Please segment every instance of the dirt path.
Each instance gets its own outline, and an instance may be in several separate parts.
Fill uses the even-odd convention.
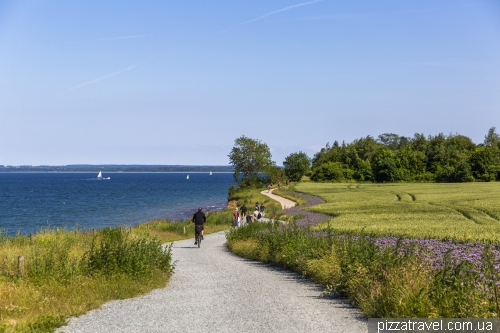
[[[285,332],[299,332],[360,333],[367,332],[366,322],[357,309],[351,307],[342,299],[322,297],[322,287],[299,275],[258,262],[243,259],[230,253],[224,245],[226,241],[224,231],[206,236],[200,249],[194,246],[193,239],[175,242],[173,248],[174,258],[177,262],[175,273],[167,287],[137,298],[110,302],[104,305],[102,310],[94,310],[78,318],[73,318],[68,326],[61,328],[60,332]]]
[[[285,209],[293,207],[296,205],[296,202],[290,200],[274,194],[272,192],[276,189],[271,189],[271,191],[265,190],[261,192],[260,193],[269,197],[274,200],[278,201],[282,205],[282,209]]]

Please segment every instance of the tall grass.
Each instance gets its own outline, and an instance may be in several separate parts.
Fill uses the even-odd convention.
[[[228,232],[227,236],[229,249],[240,256],[262,261],[301,273],[324,285],[327,289],[346,297],[367,315],[373,317],[403,318],[408,317],[460,317],[499,317],[498,294],[498,286],[500,279],[498,272],[498,257],[493,256],[487,251],[481,255],[482,265],[465,262],[459,263],[449,260],[442,266],[437,266],[424,255],[425,250],[416,243],[405,243],[401,237],[394,245],[382,247],[376,244],[377,235],[343,234],[336,234],[330,230],[320,233],[293,223],[283,225],[276,223],[256,223]]]
[[[32,244],[30,238],[19,235],[13,238],[3,237],[0,242],[0,296],[0,332],[48,332],[63,324],[67,316],[80,314],[109,300],[135,296],[146,291],[165,285],[174,268],[172,261],[170,246],[163,247],[158,239],[147,235],[137,236],[121,228],[101,230],[96,233],[60,230],[43,230],[36,235]],[[18,259],[21,255],[24,259],[23,271],[18,268]]]
[[[499,184],[393,184],[389,185],[351,184],[307,184],[297,184],[297,189],[310,194],[318,194],[327,202],[310,208],[292,209],[295,215],[288,224],[272,223],[256,223],[228,232],[228,246],[234,253],[299,272],[323,284],[327,289],[346,297],[369,317],[478,317],[500,317],[500,253],[498,221]],[[329,214],[326,221],[312,217],[304,219],[311,211]]]
[[[65,323],[67,317],[80,315],[113,299],[121,299],[133,297],[165,286],[174,270],[171,253],[171,246],[161,244],[194,236],[194,224],[190,221],[153,220],[127,228],[123,227],[93,231],[50,229],[42,229],[35,236],[32,244],[29,236],[18,235],[9,238],[5,232],[0,232],[0,332],[51,332]],[[228,229],[232,224],[231,211],[208,212],[205,228],[206,233]],[[18,256],[24,256],[24,273],[20,274],[18,267]]]

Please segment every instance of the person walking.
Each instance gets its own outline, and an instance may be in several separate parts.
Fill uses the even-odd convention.
[[[193,244],[197,245],[197,238],[196,238],[199,233],[201,233],[201,239],[203,239],[204,229],[204,224],[206,221],[206,217],[204,213],[202,211],[202,207],[199,207],[197,212],[194,213],[193,217],[192,222],[195,223],[195,243]]]
[[[236,207],[234,212],[233,213],[233,226],[237,229],[239,227],[240,221],[240,216],[238,210],[238,208]]]
[[[278,184],[278,188],[280,191],[281,182],[279,180]]]
[[[259,204],[257,201],[255,204],[255,210],[257,210],[258,212],[259,208]]]
[[[247,208],[245,204],[244,203],[240,209],[242,219],[243,218],[247,215]]]
[[[265,214],[264,210],[265,212],[265,206],[262,204],[260,207],[260,214],[263,218]]]

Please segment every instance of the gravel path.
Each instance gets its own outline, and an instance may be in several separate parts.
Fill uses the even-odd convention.
[[[113,301],[105,304],[101,310],[94,310],[78,318],[72,318],[68,326],[60,328],[57,332],[268,332],[329,332],[358,333],[367,332],[366,320],[359,312],[340,299],[322,296],[322,288],[297,274],[254,261],[243,259],[230,253],[225,246],[225,234],[221,232],[214,234],[206,235],[201,248],[194,247],[193,240],[176,241],[173,245],[173,255],[177,263],[175,272],[166,288],[156,290],[144,296],[127,300]]]
[[[276,189],[271,189],[270,193],[266,190],[260,192],[260,193],[269,197],[274,200],[279,202],[282,206],[282,209],[285,209],[293,207],[297,204],[293,201],[274,194],[272,192]]]

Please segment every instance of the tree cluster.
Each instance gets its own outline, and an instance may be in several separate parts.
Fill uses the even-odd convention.
[[[349,144],[334,142],[332,146],[328,144],[313,156],[312,162],[311,179],[315,181],[348,181],[352,180],[382,182],[417,181],[458,182],[481,181],[491,181],[500,180],[500,137],[493,126],[485,137],[484,143],[475,145],[470,138],[457,134],[445,135],[441,134],[426,137],[422,134],[415,134],[413,138],[401,136],[392,133],[379,135],[377,139],[370,136],[358,139]]]

